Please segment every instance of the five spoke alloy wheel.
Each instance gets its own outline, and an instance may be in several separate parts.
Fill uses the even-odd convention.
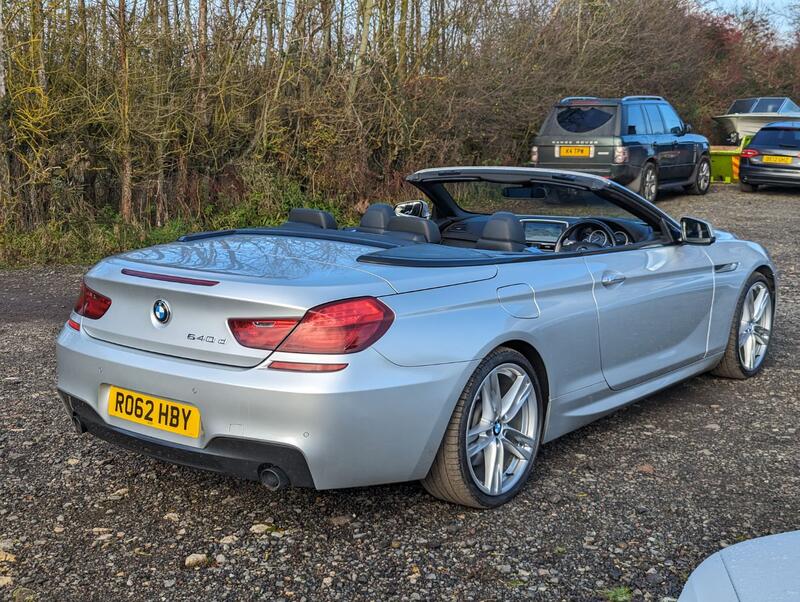
[[[509,492],[520,480],[537,449],[538,416],[536,395],[531,379],[523,368],[512,363],[506,363],[496,367],[484,378],[473,399],[466,431],[466,449],[470,474],[476,486],[484,493],[493,496]]]
[[[739,299],[727,346],[720,363],[712,370],[713,374],[727,378],[744,379],[751,377],[758,373],[763,366],[769,347],[774,327],[774,312],[775,306],[774,287],[761,272],[754,272],[747,280]]]
[[[772,327],[773,311],[772,295],[767,285],[761,281],[757,281],[750,287],[745,296],[739,325],[738,348],[739,358],[744,368],[748,371],[754,371],[758,369],[763,361],[768,347]]]
[[[488,354],[475,369],[465,386],[456,404],[434,461],[422,484],[430,494],[450,502],[478,508],[490,508],[505,504],[523,488],[533,467],[541,441],[544,410],[544,402],[537,374],[527,357],[515,349],[499,346]]]

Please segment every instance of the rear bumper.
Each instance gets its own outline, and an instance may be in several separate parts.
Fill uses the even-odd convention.
[[[314,487],[314,483],[304,456],[299,450],[287,446],[231,437],[216,437],[201,450],[139,434],[108,425],[88,403],[59,391],[66,408],[81,430],[123,448],[165,461],[210,471],[227,474],[250,480],[259,480],[260,469],[276,466],[285,473],[291,486],[300,487]]]
[[[637,180],[640,175],[641,167],[635,167],[629,164],[590,164],[578,162],[547,161],[536,164],[536,167],[551,169],[558,169],[582,172],[610,179],[622,185],[627,185]]]
[[[740,165],[739,176],[741,181],[750,184],[766,184],[792,186],[800,186],[800,169],[774,168],[755,166],[749,163],[745,164],[744,159]]]
[[[107,343],[65,327],[57,340],[58,388],[63,395],[80,402],[69,406],[70,414],[76,413],[93,435],[161,459],[253,479],[263,464],[272,464],[284,470],[293,484],[313,486],[320,489],[360,486],[420,479],[427,474],[456,401],[477,361],[405,368],[392,363],[372,348],[349,356],[312,356],[309,361],[348,362],[348,368],[336,373],[303,374],[270,370],[263,367],[238,368],[175,358]],[[110,384],[198,407],[201,417],[201,434],[196,439],[152,428],[109,415],[107,401]],[[274,353],[269,359],[298,360],[296,355]]]

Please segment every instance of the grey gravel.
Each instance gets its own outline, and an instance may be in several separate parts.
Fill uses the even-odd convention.
[[[741,540],[797,528],[800,511],[800,449],[798,445],[800,302],[800,199],[795,193],[774,191],[750,196],[720,185],[705,197],[667,195],[659,204],[674,215],[692,214],[767,245],[780,269],[781,283],[774,345],[761,377],[740,383],[702,376],[651,397],[544,447],[533,480],[516,500],[498,510],[481,512],[437,502],[415,483],[327,492],[296,489],[272,494],[260,485],[149,460],[87,436],[75,436],[54,389],[54,338],[66,319],[84,267],[51,267],[2,272],[0,350],[0,548],[14,559],[0,563],[0,596],[7,599],[68,600],[246,599],[283,600],[604,600],[608,589],[625,586],[638,601],[676,599],[688,574],[706,555]],[[185,568],[191,553],[206,557],[197,568]]]

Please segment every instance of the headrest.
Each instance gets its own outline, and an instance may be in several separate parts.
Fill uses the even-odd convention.
[[[386,233],[394,237],[410,240],[417,242],[438,243],[441,241],[441,234],[437,225],[430,220],[418,217],[408,216],[394,216],[389,220]]]
[[[369,207],[361,218],[360,223],[357,229],[359,231],[371,233],[381,234],[385,232],[391,219],[395,216],[394,208],[387,204],[374,204]]]
[[[477,249],[517,252],[523,251],[527,248],[524,228],[517,216],[509,212],[497,212],[492,215],[486,223],[482,232],[481,236],[476,245]]]
[[[289,214],[288,221],[285,225],[311,227],[326,229],[337,229],[337,224],[333,215],[328,212],[320,210],[305,208],[292,208]]]

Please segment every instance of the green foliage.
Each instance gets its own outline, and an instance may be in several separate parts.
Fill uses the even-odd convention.
[[[267,177],[261,175],[248,195],[239,201],[222,200],[217,207],[208,205],[198,218],[172,218],[160,226],[152,227],[143,223],[126,225],[117,212],[107,207],[94,214],[69,213],[61,219],[52,218],[30,229],[0,229],[0,267],[11,267],[48,263],[91,264],[105,256],[136,248],[173,241],[183,234],[191,232],[276,225],[284,221],[292,207],[314,207],[330,211],[341,225],[352,224],[355,216],[348,212],[345,204],[339,200],[304,193],[298,184],[281,178]]]
[[[618,586],[614,588],[604,592],[605,599],[609,602],[629,602],[633,599],[633,595],[630,589],[625,586]]]

